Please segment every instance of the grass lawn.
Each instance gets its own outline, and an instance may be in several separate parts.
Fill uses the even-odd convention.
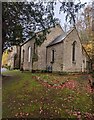
[[[3,114],[3,118],[51,118],[80,118],[90,120],[92,117],[92,120],[94,119],[93,102],[93,93],[88,83],[88,75],[66,75],[64,76],[56,74],[48,73],[50,74],[44,73],[33,73],[27,72],[21,73],[20,71],[14,70],[15,71],[10,71],[3,73],[3,78],[2,82],[3,84],[2,88],[3,96],[2,94],[2,99],[3,111],[2,109]]]

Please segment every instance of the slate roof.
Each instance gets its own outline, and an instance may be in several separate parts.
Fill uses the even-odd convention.
[[[67,36],[68,34],[69,36],[70,32],[71,32],[75,29],[72,29],[70,30],[66,33],[64,33],[58,36],[50,43],[49,43],[47,47],[57,44],[63,41]]]
[[[22,46],[33,39],[34,37],[33,35],[32,37],[28,39],[19,45],[21,45]],[[36,31],[35,34],[41,33],[42,31],[43,30],[39,31]],[[62,29],[61,25],[60,24],[56,24],[56,26],[58,26]],[[49,28],[49,29],[54,28],[56,28],[52,26],[50,27]]]

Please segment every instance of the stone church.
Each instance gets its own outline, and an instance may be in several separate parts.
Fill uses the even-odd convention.
[[[35,43],[35,39],[33,38],[28,40],[21,45],[21,64],[23,65],[23,69],[26,70],[32,71],[33,70],[45,70],[55,72],[85,72],[89,71],[90,67],[90,59],[85,49],[82,44],[78,33],[76,29],[76,28],[71,29],[71,30],[66,33],[63,31],[60,25],[58,25],[54,28],[50,28],[51,30],[52,31],[48,34],[47,35],[47,40],[45,40],[41,46],[37,46]]]

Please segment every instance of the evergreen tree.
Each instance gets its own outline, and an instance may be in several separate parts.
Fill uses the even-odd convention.
[[[2,3],[2,19],[3,25],[2,29],[3,33],[2,37],[3,39],[3,50],[9,46],[14,45],[18,45],[28,39],[34,36],[38,45],[41,45],[44,40],[45,40],[46,36],[46,35],[49,31],[48,30],[51,26],[55,26],[56,19],[54,17],[54,11],[53,2],[49,3],[46,5],[43,4],[43,2],[38,3],[30,2],[6,2]],[[38,31],[42,31],[40,35],[39,33],[37,37],[35,33]]]

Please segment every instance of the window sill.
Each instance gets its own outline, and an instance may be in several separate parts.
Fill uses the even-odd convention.
[[[49,62],[52,64],[55,62],[53,61]]]
[[[72,61],[73,64],[76,64],[76,61]]]

